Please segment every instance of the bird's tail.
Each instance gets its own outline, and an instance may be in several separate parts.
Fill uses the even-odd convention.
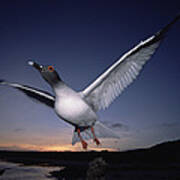
[[[114,132],[114,131],[107,127],[105,125],[98,121],[97,120],[93,127],[94,129],[95,134],[97,138],[110,138],[119,139],[120,137],[119,135]],[[81,133],[81,137],[85,140],[89,140],[94,138],[90,128],[88,128],[84,130]],[[72,145],[74,145],[78,142],[80,142],[80,139],[78,135],[77,131],[74,131],[73,137],[72,140]]]

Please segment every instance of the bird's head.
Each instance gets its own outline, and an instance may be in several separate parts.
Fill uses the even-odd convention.
[[[48,66],[40,65],[35,62],[31,61],[28,61],[28,64],[32,66],[39,71],[42,76],[51,86],[55,86],[56,85],[60,82],[61,82],[61,79],[56,71],[53,66],[49,65]]]

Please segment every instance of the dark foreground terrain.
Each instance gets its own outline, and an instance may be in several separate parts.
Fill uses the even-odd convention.
[[[161,144],[155,146],[151,148],[122,152],[109,152],[105,151],[101,152],[40,152],[30,152],[4,151],[0,151],[0,160],[12,162],[17,163],[21,163],[25,165],[55,166],[61,167],[65,167],[64,170],[51,172],[51,176],[56,177],[59,179],[64,179],[68,180],[75,179],[85,179],[89,176],[92,180],[99,179],[96,177],[101,177],[101,179],[114,180],[112,179],[127,180],[162,180],[180,180],[180,140],[168,142]],[[92,163],[92,161],[100,158],[100,162],[96,162]],[[90,175],[94,173],[96,175]]]

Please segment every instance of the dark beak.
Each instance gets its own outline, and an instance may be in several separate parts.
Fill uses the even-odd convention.
[[[42,71],[42,66],[41,66],[38,64],[32,61],[28,61],[28,64],[32,66],[38,70],[38,71]]]

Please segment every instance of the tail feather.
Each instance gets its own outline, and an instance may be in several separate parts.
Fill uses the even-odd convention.
[[[96,122],[94,126],[93,126],[95,134],[97,138],[110,138],[119,139],[120,137],[119,135],[114,132],[109,128],[102,124],[101,122],[97,121]],[[88,140],[93,139],[93,136],[91,131],[90,128],[88,128],[81,132],[81,135],[84,140]],[[78,142],[80,142],[80,139],[77,132],[75,130],[73,136],[72,141],[72,145],[74,145]]]

